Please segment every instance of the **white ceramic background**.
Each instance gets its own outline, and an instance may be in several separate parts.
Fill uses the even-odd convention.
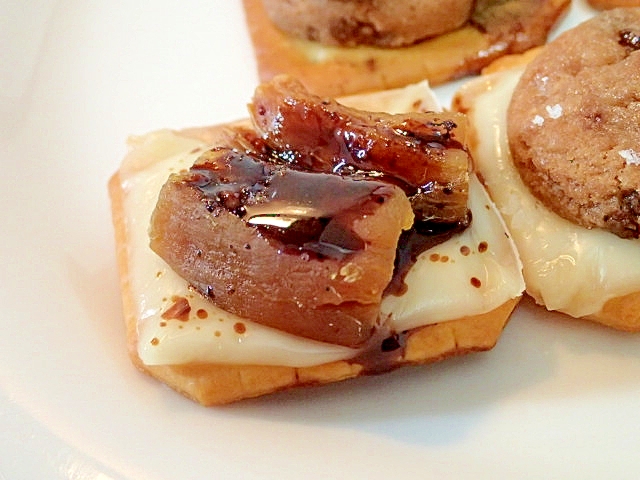
[[[257,78],[240,2],[222,0],[136,1],[11,0],[0,3],[0,336],[0,479],[279,479],[325,478],[340,479],[637,478],[640,474],[640,338],[545,313],[525,300],[493,351],[422,368],[404,369],[389,375],[280,394],[219,409],[202,408],[134,370],[126,355],[106,184],[124,154],[126,136],[160,128],[211,124],[243,117]],[[561,28],[577,23],[592,12],[577,1]],[[446,104],[452,86],[437,89]]]

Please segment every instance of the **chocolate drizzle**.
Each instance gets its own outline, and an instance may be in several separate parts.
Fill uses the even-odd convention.
[[[283,253],[294,254],[306,253],[320,259],[327,257],[338,259],[365,248],[365,242],[340,219],[356,211],[361,215],[374,214],[377,207],[384,204],[391,191],[378,181],[367,181],[330,174],[293,170],[288,164],[278,163],[279,156],[263,145],[258,151],[240,151],[229,148],[215,148],[202,155],[183,178],[184,182],[199,191],[210,212],[218,208],[226,209],[256,228],[262,236],[282,249]],[[257,146],[257,139],[251,139],[252,145]]]
[[[399,367],[405,354],[406,344],[410,331],[396,332],[390,331],[386,329],[380,329],[372,338],[370,344],[356,357],[349,362],[363,366],[362,373],[366,375],[375,375],[384,373]]]
[[[618,43],[623,46],[629,48],[633,50],[640,50],[640,33],[634,32],[630,30],[624,30],[619,32],[619,39]]]
[[[306,170],[311,167],[300,159],[301,155],[290,150],[284,153],[273,149],[251,131],[237,130],[233,147],[218,147],[203,153],[186,175],[184,181],[201,192],[209,210],[224,208],[257,228],[264,237],[281,248],[285,254],[306,254],[311,258],[328,258],[341,259],[366,247],[361,238],[339,221],[332,221],[340,211],[355,210],[365,214],[373,214],[377,205],[384,203],[385,195],[379,181],[402,186],[405,191],[414,191],[411,199],[414,213],[424,211],[424,202],[431,202],[429,186],[416,187],[383,172],[358,170],[351,162],[332,166],[335,173],[325,173]],[[468,226],[472,218],[469,210],[459,222],[422,215],[417,217],[412,228],[401,235],[398,245],[393,277],[384,294],[402,295],[407,289],[403,279],[421,253],[447,240]],[[421,138],[440,149],[452,142],[450,131],[455,126],[445,121],[442,126]]]
[[[459,136],[464,134],[464,116],[448,113],[410,113],[399,115],[358,111],[344,106],[333,100],[321,99],[311,95],[296,81],[287,77],[279,77],[257,89],[250,110],[255,128],[268,147],[276,151],[286,151],[291,168],[362,178],[373,178],[393,184],[403,189],[410,199],[417,221],[464,221],[467,214],[468,154]]]
[[[456,135],[465,136],[454,115],[426,114],[387,115],[356,111],[309,95],[286,81],[280,87],[294,96],[288,99],[258,89],[252,108],[255,130],[244,127],[227,128],[224,144],[203,152],[189,170],[173,174],[162,188],[151,220],[150,247],[199,292],[222,309],[251,320],[299,336],[350,347],[364,347],[374,337],[381,342],[378,346],[387,356],[396,354],[402,343],[396,335],[378,339],[380,300],[385,293],[402,294],[405,274],[421,252],[441,242],[468,225],[468,154]],[[401,235],[410,225],[413,211],[414,228]]]
[[[424,222],[415,222],[413,228],[402,233],[398,244],[394,268],[394,276],[385,290],[385,295],[394,295],[399,296],[405,293],[407,289],[404,279],[409,270],[417,260],[418,256],[425,251],[448,240],[454,235],[464,230],[471,220],[471,212],[469,212],[469,219],[465,222],[450,223]]]

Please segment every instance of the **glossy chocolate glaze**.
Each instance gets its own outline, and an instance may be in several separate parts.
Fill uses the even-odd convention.
[[[358,170],[351,165],[344,164],[334,173],[320,173],[306,169],[319,168],[321,172],[327,170],[326,166],[318,166],[318,159],[302,162],[300,152],[274,150],[252,130],[238,129],[232,147],[218,147],[203,153],[190,170],[187,182],[201,191],[211,209],[220,207],[225,208],[254,226],[271,242],[281,246],[283,253],[312,255],[315,259],[325,257],[340,259],[365,247],[361,239],[339,222],[330,222],[340,211],[354,210],[373,215],[376,206],[385,201],[384,193],[378,184],[362,180],[377,180],[402,186],[406,190],[419,191],[412,196],[414,212],[420,209],[420,200],[428,197],[430,193],[384,172]],[[384,294],[402,295],[406,289],[404,277],[421,253],[447,240],[468,226],[472,217],[465,206],[467,215],[459,220],[450,221],[446,219],[417,216],[411,229],[402,233],[398,244],[393,277]],[[444,143],[451,141],[447,126],[440,134],[429,133],[422,138],[429,138],[432,145],[437,137]],[[284,213],[296,209],[296,214]]]
[[[384,294],[403,294],[405,274],[421,252],[445,240],[470,223],[467,205],[468,154],[457,139],[457,124],[450,118],[438,119],[432,115],[392,116],[353,111],[338,105],[334,110],[325,108],[332,102],[310,101],[309,97],[297,104],[306,114],[264,116],[274,123],[268,132],[241,127],[229,129],[226,144],[204,151],[190,169],[172,175],[163,188],[152,219],[151,247],[198,291],[220,307],[237,315],[300,336],[352,347],[367,346],[366,351],[384,350],[386,358],[401,347],[397,336],[379,325],[379,301]],[[409,233],[401,234],[411,223],[411,211],[415,221]]]
[[[356,212],[367,215],[374,214],[377,207],[385,202],[391,192],[380,181],[362,181],[358,179],[329,174],[294,170],[285,165],[273,161],[273,152],[263,148],[259,152],[240,151],[229,148],[215,148],[203,154],[184,177],[184,182],[200,191],[209,211],[219,208],[228,210],[259,230],[262,236],[282,249],[282,253],[312,255],[316,258],[328,258],[340,259],[366,246],[363,240],[348,227],[348,222],[340,219]]]
[[[468,212],[467,208],[468,154],[458,137],[463,128],[458,124],[464,118],[453,114],[438,113],[393,115],[382,113],[363,112],[348,108],[332,100],[325,100],[307,93],[298,82],[287,77],[281,77],[258,88],[250,108],[253,122],[266,145],[275,150],[287,152],[287,161],[294,168],[349,176],[377,178],[401,187],[410,199],[417,221],[463,222]]]
[[[390,294],[398,296],[406,292],[406,285],[404,282],[404,278],[421,253],[446,241],[454,235],[464,230],[470,222],[471,218],[470,212],[468,218],[465,222],[458,222],[448,223],[424,221],[420,222],[415,222],[412,229],[403,232],[398,243],[393,277],[385,291],[385,295]]]

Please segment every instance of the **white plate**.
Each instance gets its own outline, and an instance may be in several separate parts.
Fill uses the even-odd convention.
[[[384,376],[280,394],[219,409],[203,409],[134,370],[126,356],[106,184],[124,153],[125,136],[164,127],[181,127],[225,121],[245,116],[245,105],[258,79],[239,1],[71,1],[33,0],[0,4],[0,203],[1,219],[0,356],[0,479],[118,479],[485,478],[631,478],[640,475],[640,399],[640,350],[637,337],[543,313],[528,301],[517,311],[495,350],[423,368],[409,368]],[[579,1],[563,23],[563,29],[592,13]],[[438,90],[445,101],[452,88]]]

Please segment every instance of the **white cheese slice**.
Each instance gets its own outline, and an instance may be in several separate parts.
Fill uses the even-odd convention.
[[[138,305],[138,354],[146,365],[179,364],[194,362],[296,366],[309,366],[354,357],[359,350],[319,342],[284,333],[223,311],[198,295],[149,248],[148,225],[160,190],[170,173],[189,167],[207,145],[169,131],[159,131],[131,140],[132,151],[121,171],[125,196],[124,206],[129,240],[128,248],[131,288]],[[523,293],[524,286],[518,257],[499,217],[479,182],[472,176],[470,187],[470,207],[473,213],[473,225],[461,234],[422,254],[417,264],[407,277],[408,292],[400,297],[389,297],[383,301],[382,309],[396,331],[486,312]],[[397,108],[385,100],[384,111],[406,111],[410,105],[423,107],[433,101],[427,84],[423,84],[409,95],[400,95]],[[181,298],[187,299],[191,308],[186,321],[162,318],[162,314]],[[145,161],[150,157],[156,158],[152,164]]]
[[[512,70],[474,79],[466,84],[457,95],[476,131],[472,152],[479,172],[494,201],[500,210],[518,248],[523,263],[527,292],[550,310],[558,310],[578,318],[599,312],[607,300],[640,290],[640,239],[623,239],[603,230],[582,228],[558,216],[543,206],[529,191],[521,179],[511,159],[506,131],[506,113],[512,93],[523,70]]]
[[[475,175],[470,175],[469,202],[473,217],[472,226],[449,240],[422,253],[405,278],[407,290],[402,296],[390,295],[384,298],[381,307],[382,313],[389,316],[396,331],[402,331],[432,323],[464,317],[471,311],[475,314],[487,312],[524,292],[524,282],[521,271],[522,267],[512,242],[498,213]]]

